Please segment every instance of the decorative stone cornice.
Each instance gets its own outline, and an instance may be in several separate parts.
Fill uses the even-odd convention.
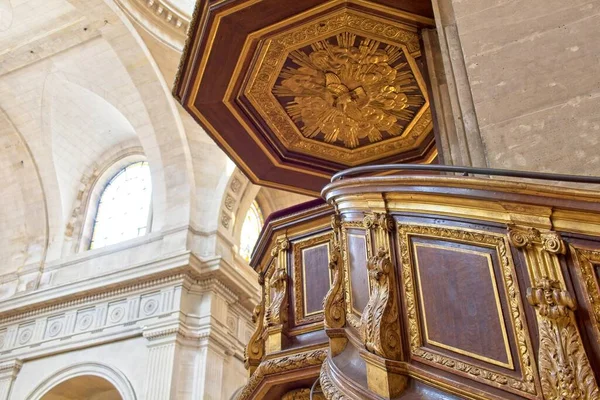
[[[186,33],[190,24],[190,16],[186,12],[179,9],[168,0],[116,0],[117,5],[131,18],[160,41],[172,48],[180,52],[182,51],[186,37]]]
[[[21,319],[29,318],[58,310],[71,308],[103,300],[104,299],[142,290],[146,288],[168,284],[178,280],[182,280],[191,283],[195,282],[190,273],[175,273],[175,274],[145,281],[130,285],[110,290],[102,291],[87,296],[78,294],[55,300],[50,300],[52,305],[46,305],[48,302],[39,303],[39,307],[20,313],[5,313],[6,317],[0,317],[0,325]]]
[[[21,369],[23,364],[21,360],[17,359],[14,359],[0,363],[0,379],[15,378]]]
[[[109,298],[143,290],[149,287],[167,285],[179,280],[184,287],[198,286],[200,290],[218,290],[230,303],[238,302],[250,313],[251,305],[258,296],[258,287],[253,294],[253,284],[246,282],[239,282],[240,275],[236,268],[220,257],[201,259],[188,251],[174,256],[129,268],[121,274],[118,272],[110,275],[109,282],[102,275],[86,281],[80,281],[28,293],[21,296],[4,300],[0,312],[0,326],[10,322],[60,310],[72,308]]]

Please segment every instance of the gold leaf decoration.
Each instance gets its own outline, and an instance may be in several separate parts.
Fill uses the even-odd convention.
[[[334,215],[332,219],[333,238],[330,243],[330,254],[329,267],[333,275],[333,281],[331,286],[323,301],[324,317],[324,324],[326,328],[341,328],[345,326],[346,320],[345,303],[343,281],[341,246],[339,232],[341,228],[339,217]]]
[[[346,148],[353,149],[366,144],[378,142],[386,138],[400,135],[419,109],[426,103],[410,67],[402,48],[367,38],[359,38],[353,33],[343,32],[330,39],[318,41],[310,45],[310,49],[301,49],[290,52],[289,59],[295,65],[283,69],[279,76],[279,83],[273,88],[273,94],[283,102],[290,117],[301,129],[302,134],[306,137],[334,144],[341,142]]]
[[[447,368],[465,376],[509,391],[519,393],[536,394],[536,389],[533,366],[534,360],[531,350],[532,348],[526,328],[526,323],[515,271],[505,238],[501,235],[496,235],[485,232],[462,229],[424,225],[403,224],[398,226],[398,234],[404,291],[405,306],[407,310],[410,351],[413,356],[442,367]],[[412,236],[421,236],[438,238],[463,243],[494,248],[497,252],[508,302],[513,330],[517,343],[519,359],[523,377],[517,377],[497,372],[465,362],[455,358],[433,352],[423,346],[416,295],[416,286],[413,260],[410,249]]]
[[[399,312],[393,277],[393,266],[387,250],[380,248],[377,253],[368,260],[367,267],[371,291],[369,300],[362,314],[361,321],[361,333],[367,350],[382,357],[399,360],[401,356],[401,341],[398,324]]]
[[[576,272],[579,274],[585,290],[588,302],[591,308],[590,318],[593,325],[596,336],[596,340],[600,341],[600,282],[594,268],[600,263],[600,251],[596,249],[587,249],[571,247],[571,253],[575,260],[578,267]]]
[[[538,315],[540,344],[539,351],[539,367],[544,398],[548,400],[573,400],[577,399],[592,400],[600,400],[600,394],[576,325],[573,312],[576,308],[575,300],[568,291],[563,291],[559,282],[542,278],[535,287],[529,289],[527,295],[528,302],[535,307]]]
[[[284,253],[289,247],[289,241],[283,238],[272,250],[271,256],[277,257],[274,271],[269,280],[269,289],[273,294],[267,307],[265,313],[265,319],[268,326],[273,326],[283,324],[287,322],[287,288],[288,278],[287,269],[284,261],[285,257]]]
[[[264,275],[260,272],[258,280],[262,290],[262,294],[260,303],[256,305],[253,311],[252,318],[253,323],[255,323],[255,329],[245,349],[244,360],[245,367],[252,373],[254,368],[260,363],[264,354],[264,347],[265,345],[263,337],[264,323],[264,303],[265,299],[264,286]]]
[[[347,400],[350,398],[339,391],[339,390],[332,381],[329,375],[330,373],[329,367],[327,362],[325,361],[322,365],[320,373],[320,384],[324,395],[327,400]]]
[[[251,398],[253,393],[266,376],[283,373],[300,369],[318,366],[322,364],[327,355],[327,349],[321,348],[314,350],[266,360],[262,362],[251,376],[248,382],[239,393],[236,400],[243,400]]]

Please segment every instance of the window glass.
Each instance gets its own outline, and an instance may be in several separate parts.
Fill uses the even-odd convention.
[[[261,210],[256,201],[254,201],[247,213],[242,226],[240,242],[240,255],[247,261],[249,261],[254,247],[258,239],[264,222]]]
[[[90,249],[98,248],[140,236],[145,235],[149,229],[149,225],[151,206],[151,179],[149,167],[147,162],[136,162],[125,167],[116,174],[105,187],[101,195],[94,224]]]

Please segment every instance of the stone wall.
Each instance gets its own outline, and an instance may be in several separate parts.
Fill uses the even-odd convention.
[[[567,2],[555,0],[434,0],[437,27],[447,54],[446,66],[459,91],[469,89],[477,121],[487,165],[493,167],[565,173],[596,175],[600,174],[600,117],[597,112],[600,105],[600,45],[596,39],[600,34],[600,3],[592,1],[575,0]],[[462,101],[455,117],[469,119],[470,101]],[[461,82],[461,70],[468,79]]]

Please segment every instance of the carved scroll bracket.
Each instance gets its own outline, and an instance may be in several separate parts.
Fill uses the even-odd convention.
[[[253,311],[252,318],[253,323],[255,323],[255,329],[251,337],[245,350],[244,359],[244,363],[249,372],[249,377],[253,374],[257,367],[260,363],[264,355],[265,347],[265,343],[263,337],[265,306],[265,298],[264,275],[261,271],[258,276],[258,281],[261,287],[261,299],[260,303],[256,305]]]
[[[346,347],[347,339],[343,332],[339,332],[346,324],[346,308],[343,283],[344,279],[342,265],[341,225],[340,216],[337,214],[332,216],[331,221],[331,226],[333,230],[333,238],[330,244],[329,268],[333,277],[333,281],[329,290],[324,299],[323,305],[324,313],[324,323],[327,333],[330,338],[330,350],[334,356],[338,354]]]
[[[287,293],[288,284],[287,251],[290,246],[289,240],[285,237],[278,240],[271,252],[271,256],[275,258],[274,263],[273,271],[268,281],[267,295],[268,301],[265,312],[265,319],[267,327],[267,352],[270,353],[281,350],[285,338],[284,329],[287,323],[288,310]]]
[[[509,239],[514,246],[524,251],[532,287],[528,289],[527,300],[535,308],[539,332],[539,347],[538,366],[544,399],[551,400],[600,399],[600,393],[580,336],[575,318],[576,300],[567,290],[561,270],[559,255],[565,254],[566,247],[559,234],[551,231],[541,231],[535,228],[511,225],[509,229]]]
[[[362,223],[367,230],[367,239],[372,238],[372,246],[375,250],[375,254],[368,259],[367,264],[370,293],[369,300],[362,314],[360,328],[361,334],[365,347],[368,352],[380,357],[391,360],[401,360],[403,356],[400,328],[398,298],[398,289],[395,278],[395,269],[390,256],[390,236],[394,229],[394,219],[386,213],[373,213],[365,215]],[[364,358],[367,362],[367,378],[369,389],[386,399],[398,396],[406,387],[406,377],[388,370],[383,363],[368,362],[370,357]]]

